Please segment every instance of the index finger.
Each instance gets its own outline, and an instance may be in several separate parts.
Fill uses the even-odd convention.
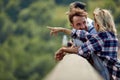
[[[47,26],[48,29],[52,30],[53,28],[54,27]]]

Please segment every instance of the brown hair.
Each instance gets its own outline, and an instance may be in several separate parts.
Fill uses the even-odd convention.
[[[81,9],[85,11],[86,11],[86,4],[82,2],[78,1],[74,1],[76,2],[72,2],[69,6],[69,11],[65,12],[67,13],[72,12],[70,11],[75,8],[78,9],[76,8]]]
[[[86,8],[86,4],[82,2],[78,1],[76,1],[70,4],[70,10],[73,8],[78,8],[83,10],[87,10],[84,8]]]
[[[76,16],[87,17],[87,12],[84,11],[84,10],[76,8],[73,9],[68,13],[67,14],[69,18],[70,23],[73,23],[73,17]]]

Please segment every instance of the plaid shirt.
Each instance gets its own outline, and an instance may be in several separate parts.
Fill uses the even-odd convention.
[[[90,55],[90,52],[94,52],[97,53],[98,57],[102,60],[104,64],[107,68],[109,72],[111,78],[113,78],[113,80],[120,80],[120,61],[119,63],[117,59],[118,45],[118,40],[116,36],[112,33],[107,31],[105,32],[99,32],[96,34],[92,35],[89,33],[83,30],[72,30],[72,35],[71,33],[72,38],[76,38],[81,40],[85,43],[83,44],[82,44],[78,51],[78,55],[80,55],[86,58]]]

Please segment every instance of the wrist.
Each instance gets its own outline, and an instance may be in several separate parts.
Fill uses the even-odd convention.
[[[75,48],[75,53],[77,54],[78,53],[78,49],[80,48],[76,47]]]
[[[63,48],[62,46],[61,51],[65,52],[66,50],[64,46]]]
[[[65,32],[65,28],[61,28],[61,31],[64,32]]]
[[[62,51],[66,53],[70,53],[71,54],[72,53],[77,54],[78,52],[78,47],[62,47],[61,50]]]

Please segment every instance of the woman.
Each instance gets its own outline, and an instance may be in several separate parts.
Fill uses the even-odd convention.
[[[94,35],[90,34],[84,30],[73,30],[71,35],[73,39],[74,38],[77,38],[81,40],[86,40],[85,44],[84,42],[80,47],[63,47],[61,48],[57,51],[55,56],[56,60],[61,60],[63,56],[62,55],[66,53],[77,54],[85,58],[88,58],[90,54],[90,52],[94,52],[102,61],[103,63],[107,68],[109,72],[111,79],[112,80],[119,80],[120,78],[120,62],[119,64],[117,58],[118,46],[118,42],[117,33],[114,22],[112,16],[109,11],[105,9],[101,9],[97,8],[96,10],[95,8],[93,15],[94,13],[94,21],[95,21],[94,25],[97,32],[98,33]]]

